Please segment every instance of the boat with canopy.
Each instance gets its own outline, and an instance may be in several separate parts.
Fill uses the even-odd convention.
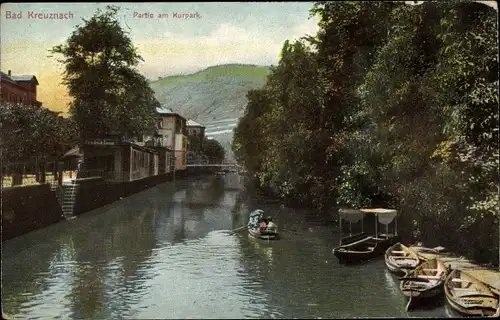
[[[277,227],[272,230],[267,229],[265,230],[260,230],[259,224],[264,218],[264,210],[258,209],[250,213],[249,220],[247,225],[248,229],[248,233],[252,236],[259,239],[268,240],[273,240],[277,239],[278,235],[278,231]]]
[[[368,260],[383,255],[388,248],[399,241],[399,237],[397,234],[397,210],[391,209],[374,208],[374,209],[369,208],[367,209],[340,209],[339,214],[342,219],[349,221],[350,225],[350,233],[349,237],[342,238],[339,246],[333,249],[333,254],[338,258],[340,263],[350,263]],[[363,219],[364,214],[370,213],[375,215],[375,231],[374,235],[370,235],[364,232],[362,222],[362,232],[357,234],[352,235],[352,223],[356,223]],[[378,233],[378,223],[383,223],[386,227],[385,233]],[[388,227],[394,220],[394,234],[390,234]]]

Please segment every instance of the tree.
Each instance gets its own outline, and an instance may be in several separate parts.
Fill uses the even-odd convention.
[[[53,160],[63,155],[72,145],[75,141],[76,131],[74,124],[70,119],[63,118],[57,113],[42,107],[32,105],[20,104],[13,104],[5,102],[1,102],[0,107],[0,122],[2,125],[1,136],[1,140],[3,151],[3,158],[8,161],[26,161],[35,158],[40,162]]]
[[[263,90],[249,93],[247,108],[235,131],[233,148],[238,159],[257,180],[262,188],[283,197],[298,200],[300,205],[317,208],[334,208],[339,204],[358,207],[371,205],[397,207],[404,217],[397,224],[410,236],[414,235],[425,242],[439,243],[479,261],[498,263],[498,240],[496,231],[499,222],[498,171],[498,37],[496,31],[496,11],[482,4],[467,2],[425,2],[418,6],[392,2],[350,2],[322,2],[315,4],[311,12],[320,18],[318,35],[307,37],[307,42],[284,43],[278,67],[273,67]]]
[[[127,33],[123,30],[117,18],[118,7],[108,6],[105,12],[98,10],[95,15],[88,20],[83,19],[84,24],[76,28],[64,44],[55,46],[49,51],[63,56],[58,61],[64,64],[65,68],[63,82],[68,87],[70,96],[73,98],[69,110],[78,127],[81,138],[111,135],[121,135],[127,137],[132,137],[146,133],[154,128],[154,112],[158,103],[154,97],[154,92],[149,86],[146,78],[138,73],[135,69],[142,59],[138,53]]]
[[[189,135],[188,138],[189,147],[190,151],[197,153],[201,152],[202,148],[202,141],[200,136],[196,135]]]
[[[218,163],[223,161],[225,157],[225,150],[222,146],[217,140],[211,139],[204,139],[203,143],[202,144],[202,153],[212,162]]]

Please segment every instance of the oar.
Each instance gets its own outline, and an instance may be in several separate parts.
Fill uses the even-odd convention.
[[[409,300],[405,308],[405,310],[407,313],[410,309],[410,308],[412,301],[412,295],[411,297],[410,295]]]
[[[248,226],[246,225],[244,226],[243,226],[233,230],[232,233],[235,233],[242,230],[246,229]]]

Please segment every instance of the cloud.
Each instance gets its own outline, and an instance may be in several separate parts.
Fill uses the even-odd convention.
[[[317,29],[317,22],[313,20],[308,20],[289,29],[269,30],[264,32],[242,28],[228,23],[221,24],[206,36],[188,37],[180,33],[165,32],[155,38],[147,39],[132,39],[145,60],[138,69],[150,79],[168,75],[194,72],[217,64],[240,63],[262,65],[277,64],[280,51],[285,40],[297,39],[307,34],[314,34]],[[58,111],[65,110],[67,105],[70,100],[65,87],[61,84],[63,67],[56,60],[56,56],[48,58],[50,54],[47,50],[55,44],[62,43],[65,39],[54,40],[49,42],[41,40],[28,43],[16,41],[4,44],[1,49],[2,72],[11,69],[13,74],[35,74],[39,80],[38,98],[46,106]],[[18,57],[29,55],[30,59],[18,59]]]
[[[269,33],[261,33],[256,30],[250,30],[226,23],[220,25],[208,35],[193,37],[187,37],[181,34],[169,32],[165,33],[160,37],[153,39],[136,41],[137,46],[145,61],[141,69],[148,76],[155,77],[194,71],[213,65],[231,63],[241,63],[262,65],[277,64],[279,53],[285,40],[297,39],[307,34],[314,34],[317,30],[317,20],[308,20],[288,30],[281,30],[273,34]]]

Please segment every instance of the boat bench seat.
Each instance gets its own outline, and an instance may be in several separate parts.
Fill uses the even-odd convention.
[[[451,281],[459,283],[465,282],[469,282],[467,281],[465,281],[461,279],[456,278],[452,278],[454,279],[451,279]]]
[[[419,278],[432,279],[437,279],[435,280],[442,278],[439,276],[432,276],[422,275],[418,275]]]
[[[454,288],[451,290],[458,291],[470,291],[472,293],[476,293],[477,291],[477,290],[469,288]]]
[[[393,250],[392,253],[402,254],[406,254],[405,253],[404,251],[397,251]]]
[[[435,269],[422,269],[422,271],[432,272],[436,272],[439,270]]]

